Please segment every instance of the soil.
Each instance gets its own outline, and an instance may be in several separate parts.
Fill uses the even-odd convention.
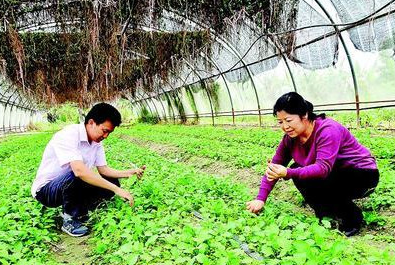
[[[59,232],[63,234],[59,234],[60,239],[58,243],[53,243],[51,249],[53,254],[53,258],[57,264],[88,265],[93,264],[92,257],[91,259],[90,255],[92,251],[91,246],[88,242],[90,236],[77,237],[73,237],[66,234]]]

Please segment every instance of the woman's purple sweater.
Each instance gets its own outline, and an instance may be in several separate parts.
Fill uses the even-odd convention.
[[[329,118],[322,119],[317,118],[311,135],[307,141],[303,144],[299,142],[297,138],[292,138],[287,135],[285,135],[280,143],[272,160],[272,163],[280,164],[286,167],[292,158],[301,167],[295,168],[287,168],[287,174],[286,178],[297,178],[301,179],[314,178],[326,178],[333,168],[348,168],[377,169],[376,161],[368,149],[359,143],[349,130],[337,122]],[[257,197],[258,200],[266,201],[269,194],[277,181],[269,181],[265,174],[262,179],[259,193]]]

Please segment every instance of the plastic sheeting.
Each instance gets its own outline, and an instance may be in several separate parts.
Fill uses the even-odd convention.
[[[324,27],[317,27],[304,29],[302,30],[296,31],[295,41],[296,51],[295,50],[296,58],[300,63],[301,66],[307,69],[322,69],[336,64],[338,55],[338,39],[336,35],[326,36],[333,32],[335,28],[326,26]],[[298,11],[297,28],[319,25],[331,24],[329,19],[323,17],[314,9],[310,5],[303,1],[300,1]],[[319,38],[325,36],[323,39],[312,43],[306,46],[302,46],[301,48],[296,48],[300,45],[302,45]]]
[[[25,131],[31,122],[44,121],[41,113],[37,111],[31,103],[28,98],[24,97],[19,91],[2,77],[0,75],[0,133],[15,132]]]
[[[378,12],[376,16],[385,15],[384,17],[369,21],[368,23],[352,28],[348,30],[351,40],[357,49],[368,52],[373,51],[377,51],[392,48],[394,47],[395,31],[395,14],[385,14],[388,12],[395,9],[395,4],[392,4]],[[351,23],[357,21],[366,17],[380,9],[384,6],[393,1],[387,0],[365,0],[362,5],[360,0],[331,0],[338,13],[340,18],[343,23]]]

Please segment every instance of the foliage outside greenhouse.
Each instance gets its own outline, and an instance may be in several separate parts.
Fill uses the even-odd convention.
[[[0,264],[268,264],[294,265],[335,264],[395,264],[395,53],[395,0],[330,0],[254,1],[245,0],[199,1],[154,0],[132,1],[97,0],[80,1],[66,0],[5,0],[0,3],[0,177],[3,187],[0,197]],[[273,105],[280,96],[292,90],[314,104],[315,113],[324,113],[343,125],[374,155],[380,174],[379,184],[370,196],[355,201],[362,210],[364,222],[358,235],[347,237],[343,234],[338,218],[318,218],[291,181],[279,181],[259,214],[246,211],[246,202],[255,198],[267,166],[284,134],[273,114]],[[121,186],[134,195],[134,205],[130,207],[118,195],[89,212],[89,235],[76,239],[61,233],[63,217],[61,208],[44,207],[32,197],[30,190],[46,146],[56,133],[69,125],[83,122],[90,108],[98,102],[107,102],[116,107],[122,116],[122,124],[103,142],[109,166],[116,169],[147,166],[142,180],[132,177],[121,180]]]

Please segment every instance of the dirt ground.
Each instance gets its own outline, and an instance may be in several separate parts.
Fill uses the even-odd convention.
[[[90,255],[92,251],[90,244],[88,242],[90,236],[76,237],[72,237],[60,231],[60,239],[58,243],[53,243],[51,248],[55,262],[59,264],[82,265],[88,265],[93,264],[92,257],[91,259]]]

